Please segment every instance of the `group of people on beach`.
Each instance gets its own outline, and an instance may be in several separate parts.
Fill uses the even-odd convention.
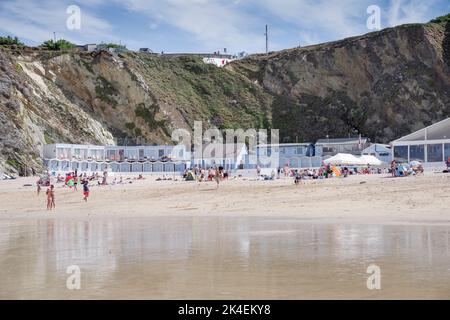
[[[87,203],[90,193],[89,178],[85,173],[80,175],[79,176],[76,171],[68,173],[64,176],[59,174],[56,178],[56,183],[64,183],[64,187],[67,187],[75,192],[78,190],[78,186],[81,185],[83,189],[83,200]],[[47,200],[47,210],[52,210],[56,208],[55,193],[55,185],[51,183],[52,179],[48,172],[47,175],[39,178],[36,184],[37,186],[37,195],[39,196],[41,192],[42,186],[47,186],[46,194]],[[106,183],[106,177],[105,175],[102,183]]]
[[[225,170],[222,166],[209,167],[208,169],[197,166],[187,170],[183,173],[183,179],[186,181],[195,181],[202,182],[215,181],[218,189],[221,181],[229,179],[229,172]]]
[[[424,174],[424,169],[422,164],[418,162],[411,162],[411,164],[398,164],[396,160],[392,160],[391,163],[390,168],[390,172],[392,177],[403,177],[416,175],[420,175]]]

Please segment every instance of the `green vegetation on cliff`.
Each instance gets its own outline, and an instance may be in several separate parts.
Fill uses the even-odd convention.
[[[24,44],[16,37],[7,36],[5,37],[0,37],[0,45],[18,45],[23,46]]]
[[[72,49],[76,47],[76,45],[66,40],[62,39],[56,41],[52,40],[45,41],[41,46],[44,48],[46,48],[48,50],[54,51],[67,50]]]

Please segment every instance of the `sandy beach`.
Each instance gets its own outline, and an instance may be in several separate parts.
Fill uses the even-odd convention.
[[[56,210],[50,212],[46,210],[45,187],[38,198],[35,188],[35,178],[22,178],[11,181],[0,181],[0,219],[37,218],[57,217],[62,218],[79,218],[112,216],[117,217],[190,216],[224,216],[237,217],[252,216],[293,217],[311,221],[398,224],[450,224],[450,175],[433,173],[422,176],[393,179],[386,175],[364,175],[345,178],[310,181],[296,187],[290,177],[274,181],[255,181],[251,179],[239,178],[222,182],[217,191],[214,182],[204,183],[177,181],[155,181],[156,177],[148,177],[144,180],[125,179],[122,185],[100,186],[92,186],[89,202],[83,203],[81,188],[76,192],[56,184]]]

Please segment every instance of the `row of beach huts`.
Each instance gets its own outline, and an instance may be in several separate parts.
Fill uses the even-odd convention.
[[[248,152],[246,144],[225,145],[221,148],[206,143],[200,155],[182,146],[106,146],[63,144],[55,144],[45,145],[43,151],[44,162],[50,172],[65,172],[69,171],[88,172],[98,172],[105,171],[127,173],[147,173],[180,172],[195,166],[205,167],[214,166],[221,166],[228,170],[263,168],[287,165],[292,168],[316,168],[321,166],[323,161],[338,154],[349,154],[357,156],[374,156],[387,166],[394,159],[400,163],[421,162],[424,166],[440,168],[450,157],[450,118],[442,121],[395,140],[388,145],[384,144],[371,143],[368,139],[363,137],[332,139],[328,138],[319,140],[315,143],[282,143],[274,145],[262,145],[257,147],[256,151]],[[268,161],[269,157],[277,161]]]

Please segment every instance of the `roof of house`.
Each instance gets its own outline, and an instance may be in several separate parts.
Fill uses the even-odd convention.
[[[355,137],[351,138],[342,138],[324,139],[320,139],[315,143],[318,144],[352,144],[356,143],[356,144],[360,142],[360,138],[358,137]],[[361,141],[366,142],[368,138],[364,137],[361,137]]]
[[[310,142],[306,142],[304,143],[287,143],[269,144],[260,144],[256,147],[291,147],[308,146],[312,144]]]
[[[450,118],[448,118],[443,120],[426,127],[393,141],[392,143],[399,142],[413,141],[432,140],[443,140],[450,139]]]

